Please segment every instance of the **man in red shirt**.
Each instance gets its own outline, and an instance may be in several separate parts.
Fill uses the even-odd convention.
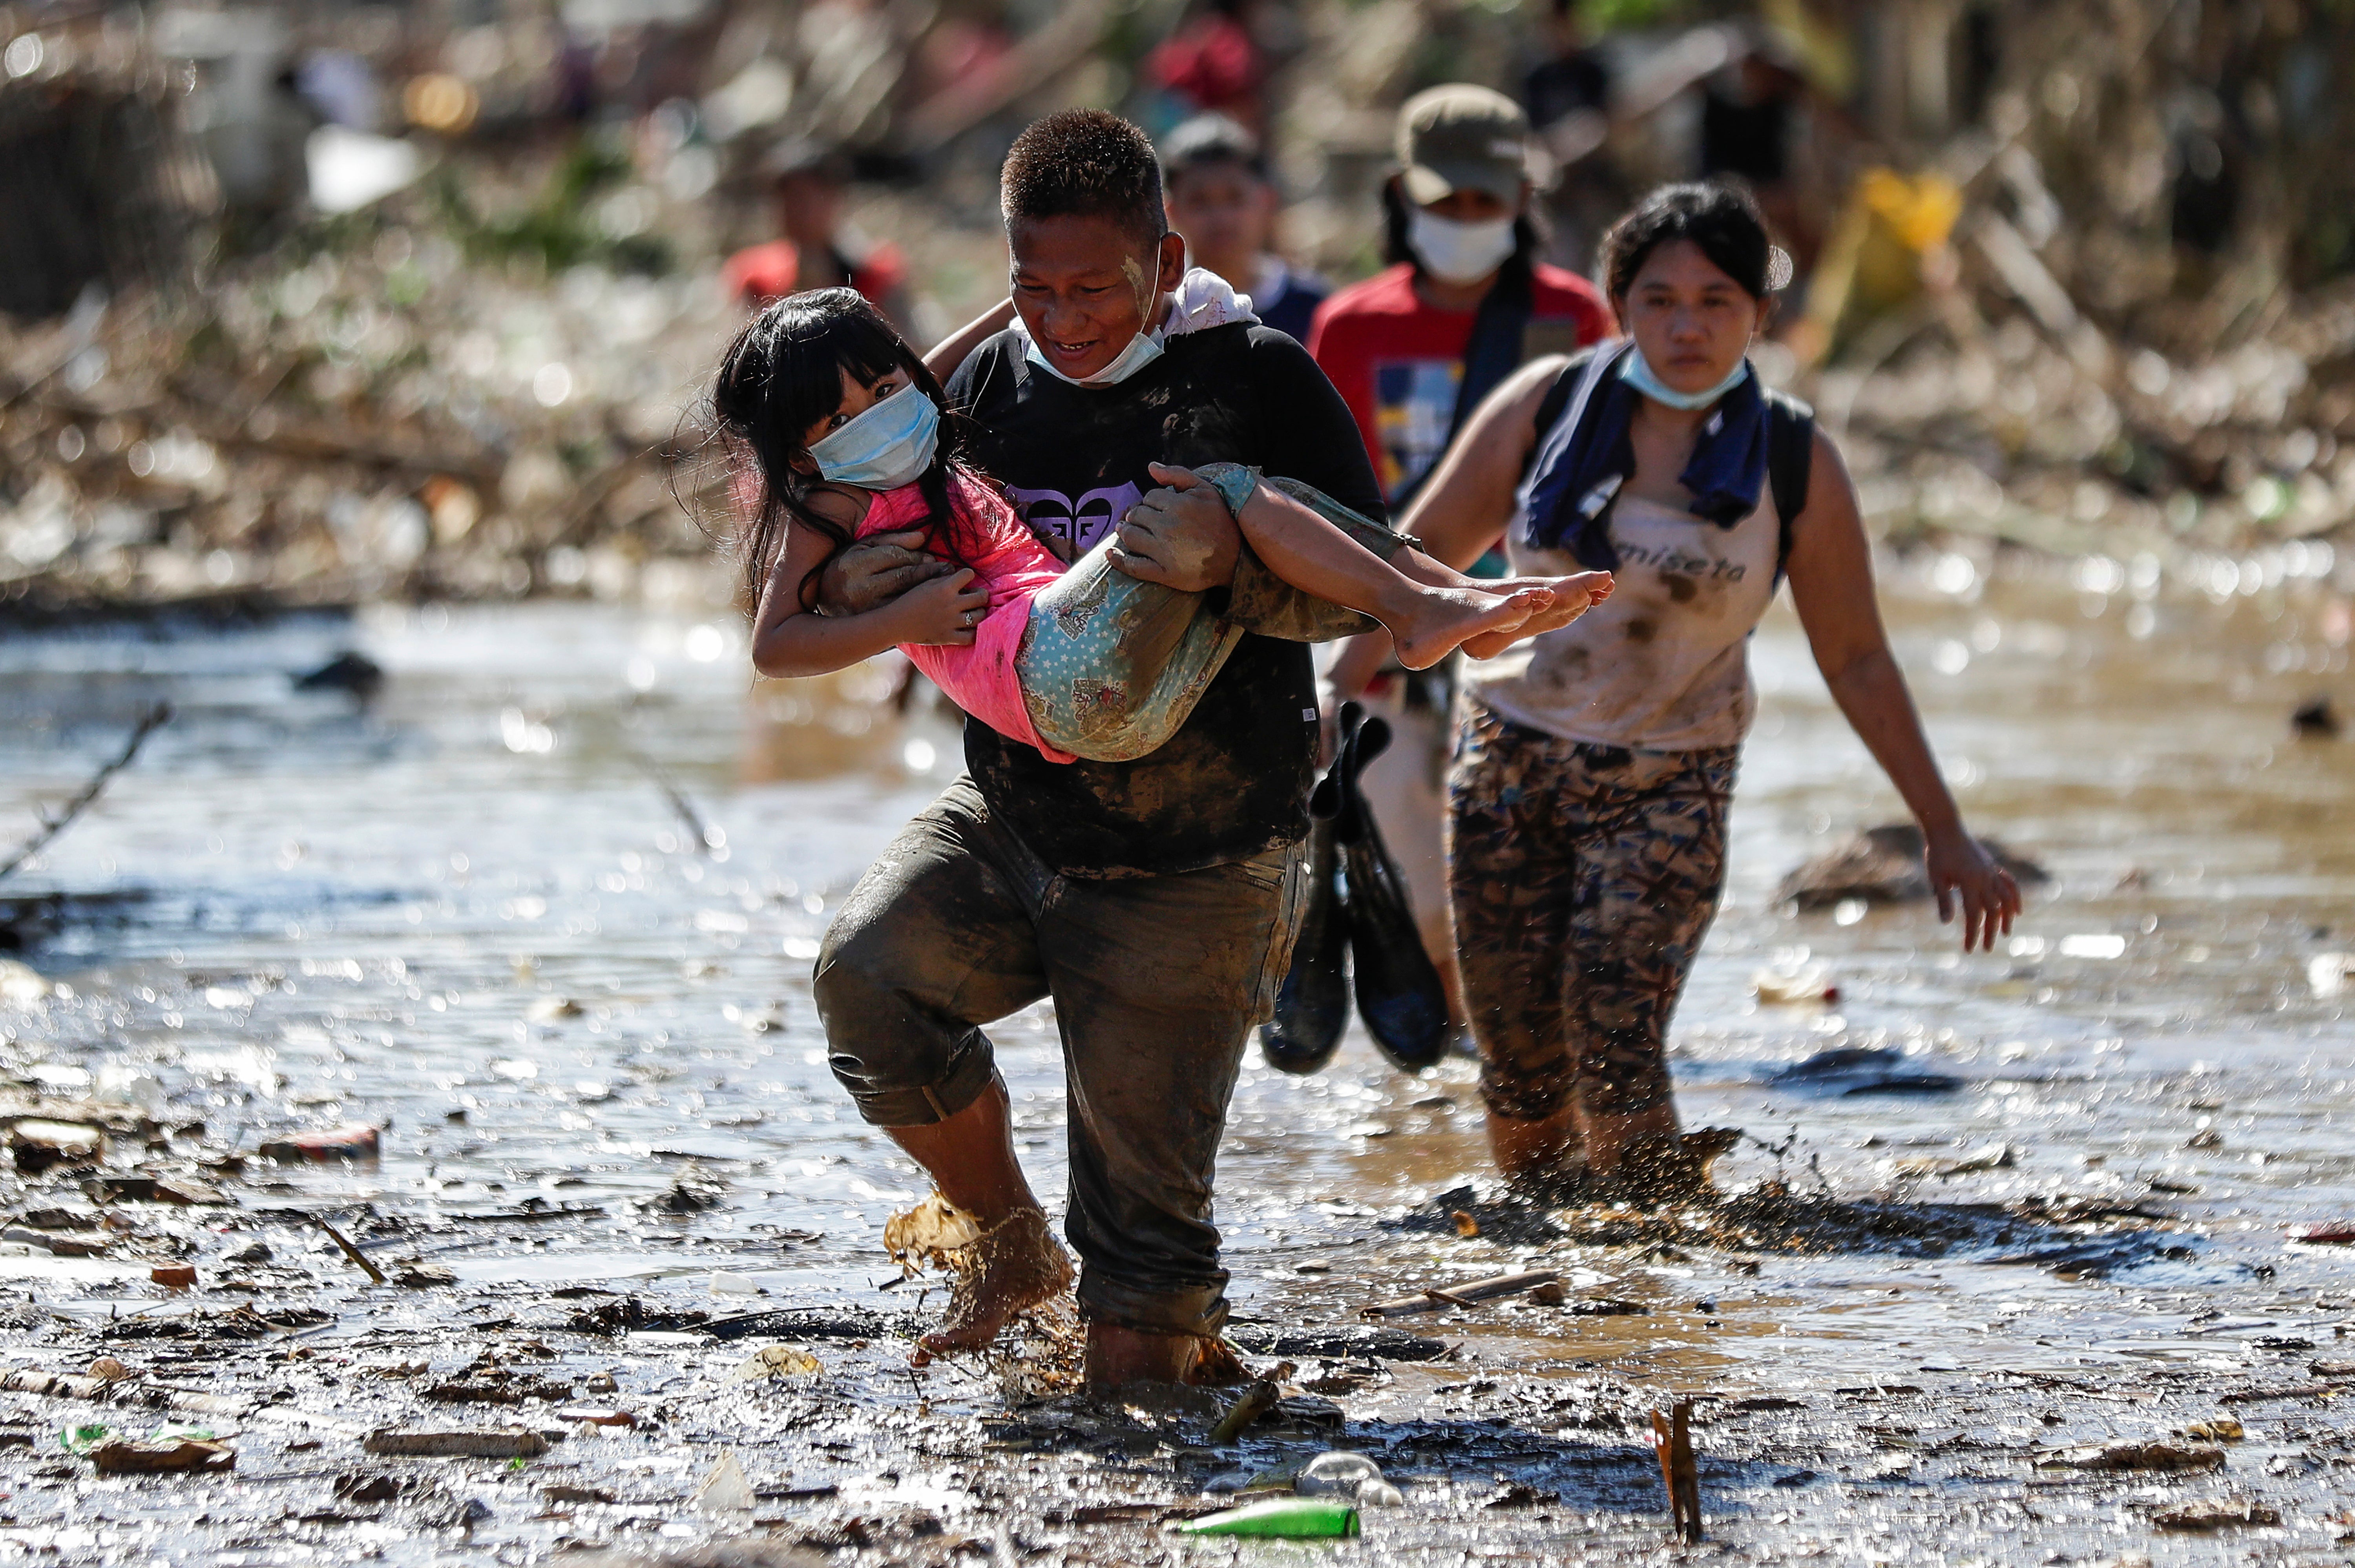
[[[1537,155],[1523,110],[1501,92],[1460,83],[1428,90],[1402,107],[1395,144],[1400,169],[1383,190],[1390,269],[1328,299],[1317,311],[1306,346],[1351,408],[1392,514],[1399,518],[1477,403],[1529,357],[1573,349],[1609,335],[1612,321],[1600,292],[1583,278],[1536,261],[1540,239],[1529,218]],[[1426,948],[1448,986],[1452,1012],[1463,1022],[1443,848],[1444,759],[1450,747],[1448,686],[1439,670],[1410,677],[1392,662],[1386,633],[1353,638],[1328,672],[1320,704],[1329,723],[1338,693],[1360,698],[1390,720],[1398,743],[1366,770],[1360,786],[1407,887]]]
[[[1396,137],[1400,171],[1384,189],[1389,269],[1328,299],[1316,315],[1307,347],[1352,408],[1395,516],[1434,465],[1461,418],[1526,357],[1593,343],[1610,331],[1608,310],[1597,290],[1583,278],[1536,261],[1536,235],[1527,216],[1534,188],[1529,123],[1518,104],[1490,89],[1459,83],[1428,90],[1403,106]]]

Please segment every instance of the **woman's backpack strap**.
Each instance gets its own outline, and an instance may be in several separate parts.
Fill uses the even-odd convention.
[[[1768,425],[1768,480],[1778,520],[1779,538],[1776,573],[1778,582],[1787,567],[1796,519],[1804,511],[1808,496],[1816,423],[1813,411],[1807,404],[1781,391],[1770,389],[1764,391]]]

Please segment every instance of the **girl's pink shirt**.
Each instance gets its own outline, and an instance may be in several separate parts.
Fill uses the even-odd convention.
[[[1024,701],[1017,665],[1033,598],[1064,571],[1063,564],[1038,540],[997,492],[981,481],[952,473],[950,497],[958,516],[953,533],[954,550],[938,550],[974,569],[976,581],[988,592],[988,608],[971,645],[901,645],[901,651],[964,711],[1007,737],[1036,748],[1050,761],[1069,763],[1077,758],[1050,746],[1039,736]],[[859,538],[919,526],[928,512],[919,484],[875,494],[855,533]]]

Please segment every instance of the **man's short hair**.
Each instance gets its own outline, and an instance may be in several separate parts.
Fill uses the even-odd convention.
[[[1257,179],[1265,180],[1269,171],[1258,140],[1244,127],[1224,114],[1206,113],[1185,122],[1165,137],[1160,153],[1166,182],[1174,183],[1184,172],[1222,165],[1241,167]]]
[[[1001,208],[1007,222],[1076,215],[1107,218],[1150,246],[1167,232],[1160,166],[1150,141],[1135,124],[1099,109],[1075,109],[1050,113],[1029,124],[1013,143],[1001,171]]]

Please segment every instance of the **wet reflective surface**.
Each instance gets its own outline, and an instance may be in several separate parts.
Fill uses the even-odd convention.
[[[1744,756],[1728,899],[1679,1014],[1675,1065],[1685,1122],[1747,1129],[1719,1178],[1875,1204],[1879,1231],[1796,1218],[1593,1243],[1599,1221],[1495,1218],[1469,1063],[1404,1080],[1355,1037],[1328,1072],[1305,1081],[1247,1068],[1220,1165],[1220,1207],[1239,1320],[1348,1325],[1369,1301],[1525,1267],[1562,1268],[1572,1307],[1507,1303],[1398,1320],[1461,1348],[1452,1361],[1313,1370],[1436,1532],[1391,1521],[1393,1551],[1561,1539],[1655,1542],[1657,1481],[1641,1430],[1593,1413],[1698,1390],[1751,1402],[1700,1435],[1704,1485],[1743,1551],[1931,1561],[1869,1540],[2001,1496],[2028,1499],[2032,1450],[2166,1432],[2344,1356],[2355,1249],[2290,1244],[2290,1228],[2355,1217],[2355,975],[2334,981],[2355,942],[2355,740],[2294,739],[2288,715],[2317,691],[2350,694],[2347,600],[2300,558],[2243,583],[2157,586],[2129,568],[1998,577],[1946,556],[1897,569],[1889,609],[1900,652],[1970,821],[2050,869],[2005,950],[1965,958],[1926,908],[1789,914],[1772,897],[1786,869],[1902,807],[1825,695],[1786,608],[1756,641],[1763,720]],[[179,1156],[357,1119],[385,1126],[380,1159],[333,1167],[252,1165],[190,1234],[206,1290],[168,1294],[121,1260],[0,1256],[0,1291],[81,1322],[297,1299],[334,1315],[300,1339],[322,1357],[465,1363],[487,1315],[560,1323],[571,1286],[626,1289],[671,1310],[913,1306],[879,1247],[882,1218],[920,1193],[915,1170],[857,1119],[827,1072],[806,976],[827,916],[878,848],[954,771],[954,731],[893,709],[884,673],[751,688],[737,625],[722,610],[548,605],[385,610],[208,636],[12,634],[0,643],[0,822],[67,796],[153,698],[179,710],[97,807],[0,893],[51,997],[0,1002],[8,1071],[56,1095],[105,1094],[205,1128]],[[623,1400],[682,1407],[640,1457],[679,1496],[724,1442],[778,1472],[840,1463],[841,1498],[925,1505],[956,1524],[987,1486],[918,1476],[890,1423],[975,1419],[1004,1405],[963,1372],[907,1379],[891,1339],[832,1349],[834,1384],[771,1394],[727,1383],[743,1348],[655,1331],[610,1345],[555,1344],[570,1374],[614,1371]],[[2317,1395],[2233,1406],[2250,1432],[2208,1494],[2275,1499],[2283,1551],[2328,1547],[2348,1500],[2328,1453],[2333,1406]],[[1061,1184],[1061,1094],[1051,1019],[1038,1008],[993,1030],[1040,1192]],[[2040,1528],[1998,1520],[1977,1559],[2005,1561],[2017,1537],[2087,1556],[2215,1551],[2196,1538],[2115,1530],[2121,1491]],[[368,1289],[291,1211],[369,1221],[397,1217],[367,1248],[452,1269],[457,1293]],[[630,1531],[609,1519],[538,1520],[496,1476],[465,1549],[526,1554]],[[1891,1047],[1907,1073],[1958,1080],[1947,1093],[1872,1093],[1773,1079],[1817,1051]],[[114,1481],[123,1534],[57,1542],[79,1562],[152,1541],[174,1494]],[[324,1560],[357,1546],[419,1562],[452,1541],[366,1521],[318,1527]],[[389,672],[375,700],[293,690],[290,677],[352,647]],[[0,1339],[10,1365],[76,1372],[91,1351],[52,1318]],[[294,1425],[253,1424],[246,1471],[350,1468],[351,1446],[306,1461]],[[861,1408],[873,1418],[834,1456],[762,1449],[795,1422]],[[1753,976],[1815,965],[1839,988],[1828,1006],[1762,1006]],[[280,1253],[256,1295],[215,1288],[258,1234]],[[1450,1422],[1518,1433],[1527,1451],[1472,1453]],[[612,1468],[639,1451],[591,1434],[563,1452]],[[60,1476],[18,1498],[25,1530],[76,1484]],[[297,1379],[286,1408],[331,1423],[336,1396]],[[59,1403],[5,1394],[46,1445]],[[75,1193],[70,1180],[32,1176],[10,1213]],[[1518,1477],[1560,1502],[1483,1511]],[[1603,1298],[1649,1310],[1580,1316]]]

